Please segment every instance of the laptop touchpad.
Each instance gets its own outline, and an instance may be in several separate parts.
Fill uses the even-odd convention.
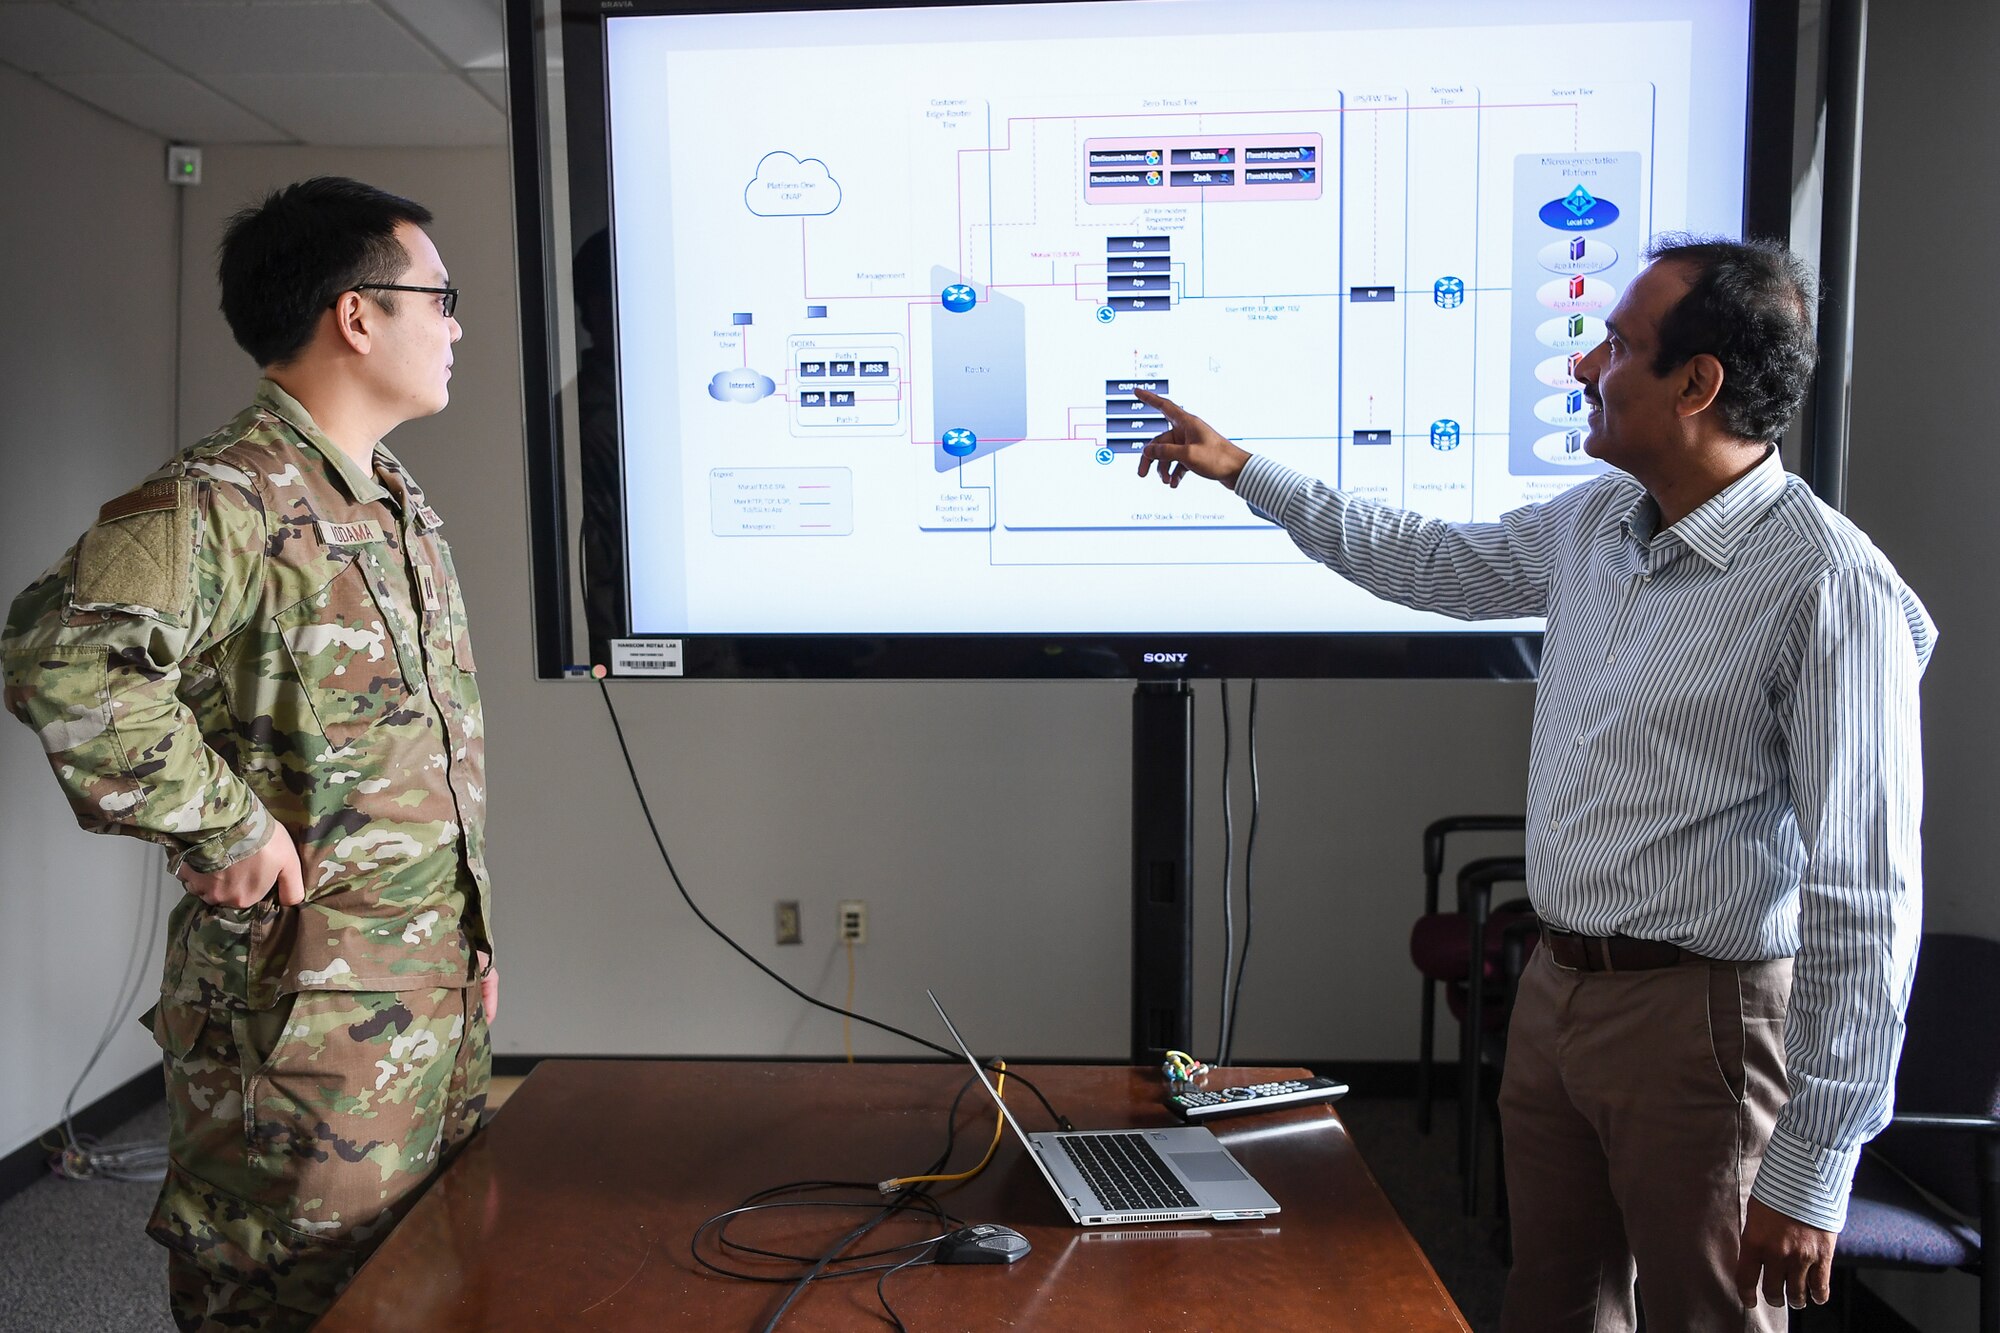
[[[1246,1175],[1225,1152],[1213,1151],[1169,1154],[1178,1170],[1191,1182],[1206,1183],[1243,1180]]]

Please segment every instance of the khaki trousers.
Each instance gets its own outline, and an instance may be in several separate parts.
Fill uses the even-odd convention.
[[[1788,1098],[1782,1037],[1792,977],[1791,959],[1752,963],[1691,961],[1655,970],[1589,973],[1564,970],[1538,949],[1523,975],[1511,1021],[1500,1104],[1515,1259],[1505,1290],[1502,1333],[1611,1333],[1635,1328],[1635,1277],[1652,1333],[1785,1329],[1784,1307],[1743,1310],[1733,1276],[1749,1191],[1778,1113]]]

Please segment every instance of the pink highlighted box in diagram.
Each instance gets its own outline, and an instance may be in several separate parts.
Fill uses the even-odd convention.
[[[1083,145],[1085,203],[1104,204],[1199,201],[1292,200],[1321,198],[1324,166],[1324,139],[1317,133],[1238,135],[1166,135],[1087,139]]]

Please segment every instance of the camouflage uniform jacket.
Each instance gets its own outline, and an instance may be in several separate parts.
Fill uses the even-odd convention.
[[[355,465],[284,390],[264,380],[252,408],[101,509],[95,527],[14,602],[0,645],[6,707],[36,731],[83,828],[150,838],[193,869],[213,872],[259,849],[275,821],[291,832],[301,855],[306,903],[281,909],[274,894],[248,909],[215,909],[188,895],[171,918],[163,997],[262,1010],[286,993],[309,990],[394,991],[468,983],[472,948],[489,946],[481,709],[459,587],[437,514],[399,461],[378,445],[373,476]]]

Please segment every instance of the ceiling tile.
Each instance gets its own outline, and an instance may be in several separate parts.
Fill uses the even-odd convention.
[[[200,75],[247,74],[274,71],[303,74],[364,72],[407,73],[438,71],[440,62],[400,25],[368,0],[77,0],[77,9],[128,36],[172,66]]]
[[[467,72],[467,76],[494,107],[504,111],[506,103],[506,76],[504,70],[472,70]]]
[[[171,72],[158,74],[53,74],[45,76],[48,83],[133,125],[174,141],[201,144],[286,142],[288,136],[195,81]]]
[[[492,0],[376,0],[380,5],[400,18],[455,66],[465,69],[498,69],[504,56],[504,30],[500,6]]]
[[[54,3],[0,3],[0,61],[28,73],[165,73],[164,67],[129,41]]]
[[[505,138],[505,116],[456,74],[273,75],[269,74],[220,76],[209,81],[219,90],[311,144],[333,146],[459,146],[501,144]]]

